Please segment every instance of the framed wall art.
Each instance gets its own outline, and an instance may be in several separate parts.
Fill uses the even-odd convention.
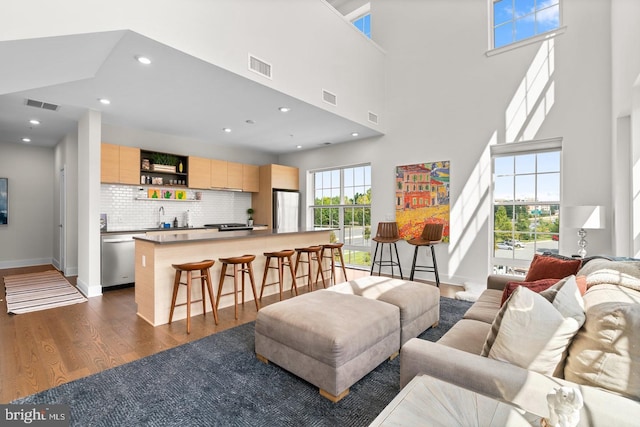
[[[437,161],[396,167],[396,217],[401,237],[406,240],[420,236],[426,223],[440,223],[444,224],[443,242],[449,242],[450,189],[450,161]]]
[[[8,178],[0,178],[0,225],[7,225],[8,223]]]

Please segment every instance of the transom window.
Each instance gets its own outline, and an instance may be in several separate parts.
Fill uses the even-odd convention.
[[[561,153],[560,148],[549,148],[550,144],[545,143],[543,148],[523,151],[507,152],[508,147],[501,146],[501,152],[493,154],[493,221],[492,256],[494,272],[513,274],[524,273],[534,254],[547,252],[558,253],[559,244],[560,180]],[[536,146],[535,142],[506,144],[504,146],[516,146],[520,148],[530,145]]]
[[[498,48],[550,31],[558,29],[560,25],[560,0],[492,0],[492,7],[493,47]]]
[[[371,210],[371,166],[367,164],[330,170],[316,171],[311,174],[314,198],[313,204],[311,207],[314,227],[330,227],[339,229],[334,233],[334,240],[344,243],[343,252],[346,264],[350,266],[370,266]]]

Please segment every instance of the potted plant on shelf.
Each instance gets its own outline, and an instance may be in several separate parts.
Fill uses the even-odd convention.
[[[254,209],[252,208],[248,208],[247,211],[246,211],[249,217],[248,218],[248,222],[247,220],[248,226],[252,226],[254,221],[253,218]]]
[[[154,171],[175,173],[178,162],[178,158],[173,155],[162,153],[152,153],[152,161],[151,170]]]

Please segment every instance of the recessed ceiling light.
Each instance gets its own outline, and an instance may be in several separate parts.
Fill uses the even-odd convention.
[[[143,56],[136,56],[136,60],[140,63],[146,65],[147,65],[151,64],[151,60],[147,57]]]
[[[27,143],[31,142],[31,139],[27,137],[25,137],[21,139],[23,143],[24,142]]]
[[[229,128],[223,128],[222,130],[227,133],[229,133],[233,131]]]
[[[98,101],[104,105],[109,105],[111,103],[109,99],[103,98],[99,98]]]
[[[250,119],[247,119],[245,122],[248,124],[255,124],[255,121]]]
[[[33,125],[39,125],[42,123],[38,120],[36,119],[33,119],[29,120],[29,123]]]
[[[359,133],[358,132],[354,132],[350,135],[353,137],[355,137],[359,136]]]
[[[296,147],[297,149],[301,149],[302,147],[302,145],[297,145]]]
[[[288,107],[279,107],[279,111],[285,113],[290,111],[291,109]]]

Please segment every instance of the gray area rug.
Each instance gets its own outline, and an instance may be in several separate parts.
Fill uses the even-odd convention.
[[[317,388],[273,364],[266,365],[257,360],[254,353],[254,323],[252,322],[130,363],[17,400],[11,403],[40,404],[69,404],[71,409],[71,425],[78,426],[338,426],[367,426],[399,392],[399,357],[384,362],[352,387],[348,396],[335,404],[320,396]],[[425,331],[419,338],[436,341],[460,318],[472,303],[441,297],[441,312],[439,326]]]

